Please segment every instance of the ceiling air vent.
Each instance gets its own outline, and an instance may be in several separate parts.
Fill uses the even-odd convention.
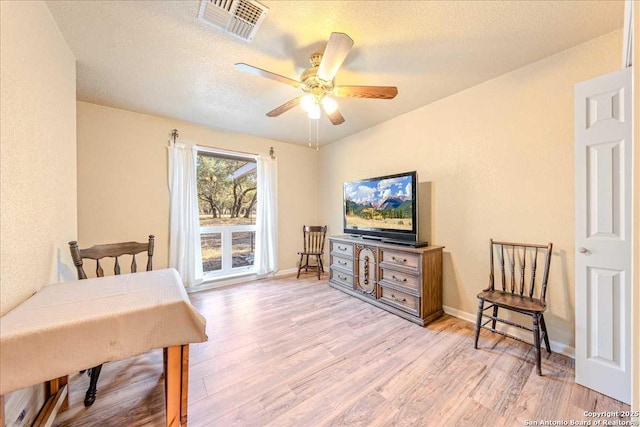
[[[252,40],[267,14],[269,9],[257,1],[253,0],[202,0],[199,15],[199,19],[211,25],[218,27],[235,36],[248,42]]]

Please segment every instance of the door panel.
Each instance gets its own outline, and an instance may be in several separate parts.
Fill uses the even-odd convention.
[[[630,357],[631,341],[630,328],[631,308],[630,304],[631,236],[632,135],[631,116],[631,69],[626,69],[575,85],[575,152],[576,218],[575,227],[576,369],[576,382],[629,404],[631,392]]]
[[[625,335],[621,328],[625,325],[621,316],[623,312],[625,292],[623,287],[624,279],[624,272],[597,268],[588,268],[587,302],[593,316],[587,319],[587,355],[590,360],[597,360],[609,366],[624,370],[624,353],[623,342],[619,339]]]
[[[587,174],[587,189],[588,227],[587,236],[592,237],[609,237],[619,239],[624,239],[624,215],[625,201],[620,192],[624,187],[624,176],[625,172],[623,164],[625,152],[624,147],[625,141],[616,141],[599,144],[594,144],[587,147],[587,161],[588,165]]]

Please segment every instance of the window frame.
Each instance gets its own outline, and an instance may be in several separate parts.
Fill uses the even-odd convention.
[[[255,236],[256,230],[256,224],[243,225],[229,225],[201,226],[199,231],[200,237],[204,234],[221,233],[221,269],[213,271],[203,271],[203,283],[209,281],[220,279],[226,279],[244,275],[255,274],[257,270],[254,258],[254,264],[247,266],[233,267],[233,260],[232,251],[233,247],[232,236],[235,232],[249,232],[253,231]],[[257,163],[258,156],[253,154],[199,146],[197,152],[198,156],[202,155],[230,160],[236,160]],[[201,257],[200,262],[204,262]]]

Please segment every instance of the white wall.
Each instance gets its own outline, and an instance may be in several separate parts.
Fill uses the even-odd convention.
[[[145,242],[148,234],[156,234],[156,249],[153,268],[166,268],[168,261],[169,194],[167,184],[167,143],[171,129],[178,128],[181,140],[191,141],[203,146],[267,155],[270,147],[274,147],[278,161],[279,223],[279,266],[281,270],[293,268],[302,244],[302,224],[317,224],[317,162],[318,152],[314,149],[253,136],[213,129],[184,122],[126,111],[78,101],[78,194],[79,242],[81,247],[95,244],[134,240]]]
[[[44,2],[1,2],[1,9],[1,129],[1,188],[2,208],[0,213],[2,231],[1,248],[1,286],[0,315],[4,314],[46,284],[60,280],[66,271],[67,240],[75,238],[77,222],[76,187],[75,59],[59,31]]]
[[[319,172],[322,182],[320,189],[320,221],[328,223],[334,235],[342,231],[342,183],[348,180],[413,170],[417,170],[420,182],[431,182],[431,243],[445,246],[444,269],[444,305],[474,315],[477,305],[476,295],[488,282],[488,239],[543,243],[554,242],[548,294],[549,308],[545,315],[551,339],[570,347],[574,346],[574,172],[573,94],[576,83],[620,68],[621,30],[604,36],[413,111],[321,149]]]
[[[4,314],[48,283],[74,278],[67,242],[76,238],[77,224],[76,181],[75,60],[44,2],[4,2],[0,3],[0,172],[1,192],[0,228],[2,235],[0,242],[0,315]],[[28,423],[39,407],[37,389],[30,389],[7,396],[6,414],[9,425],[13,425],[22,408],[28,411],[22,423]]]

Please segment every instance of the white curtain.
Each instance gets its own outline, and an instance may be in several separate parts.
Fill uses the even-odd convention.
[[[278,221],[277,216],[277,164],[275,159],[261,156],[257,158],[257,192],[258,196],[256,220],[256,249],[255,259],[257,274],[259,278],[265,277],[276,272],[278,267],[277,252],[277,225]]]
[[[181,276],[186,287],[190,287],[201,281],[203,277],[197,192],[197,148],[194,144],[177,142],[170,147],[169,166],[170,212],[169,259],[169,267],[175,268]]]

